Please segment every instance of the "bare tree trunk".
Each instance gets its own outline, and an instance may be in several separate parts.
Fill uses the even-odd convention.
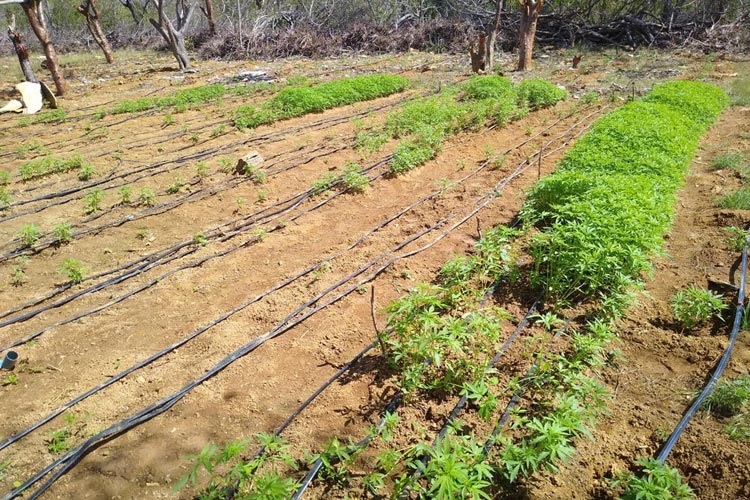
[[[485,72],[485,59],[486,37],[485,33],[480,33],[479,38],[479,42],[475,50],[475,45],[473,41],[470,44],[469,50],[472,68],[473,73]]]
[[[195,9],[195,4],[186,4],[186,0],[176,0],[175,4],[176,18],[176,27],[164,12],[164,0],[151,0],[157,9],[159,20],[150,19],[151,23],[162,36],[168,44],[178,62],[180,70],[184,70],[190,68],[190,59],[185,45],[184,32],[188,25]]]
[[[491,71],[493,69],[494,59],[494,50],[498,33],[500,29],[501,16],[504,5],[504,0],[495,0],[495,4],[496,8],[491,29],[487,39],[486,56],[486,61],[485,66],[487,71]]]
[[[201,6],[200,9],[206,18],[208,22],[209,28],[209,33],[212,35],[216,35],[216,25],[213,12],[213,0],[204,0],[205,7]]]
[[[538,19],[545,0],[520,0],[522,13],[521,22],[519,32],[519,53],[518,70],[522,71],[531,69],[533,48]]]
[[[99,14],[94,0],[83,0],[81,4],[78,7],[78,12],[82,14],[86,20],[88,28],[92,36],[103,52],[107,63],[112,64],[114,61],[111,47],[102,29],[99,18]]]
[[[67,89],[64,77],[58,65],[57,55],[55,49],[48,32],[45,19],[41,0],[27,0],[20,4],[29,21],[30,26],[39,40],[44,50],[48,66],[53,78],[55,84],[57,95],[61,96],[65,94]]]
[[[15,15],[11,14],[10,22],[8,28],[8,35],[13,45],[26,81],[34,83],[38,82],[35,76],[33,69],[29,60],[28,51],[25,45],[24,46],[22,35],[15,31]]]

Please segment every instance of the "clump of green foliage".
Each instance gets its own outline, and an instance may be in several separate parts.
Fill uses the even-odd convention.
[[[353,162],[351,162],[338,172],[329,172],[325,174],[319,179],[313,182],[312,191],[314,195],[320,194],[336,187],[341,187],[344,192],[357,193],[363,193],[369,184],[369,179],[362,172],[361,166]]]
[[[536,110],[551,106],[566,98],[568,94],[566,90],[558,87],[551,83],[541,79],[528,79],[520,83],[516,90],[518,104],[523,107],[527,107],[533,110]]]
[[[720,198],[716,202],[716,206],[723,208],[743,210],[750,210],[750,189],[743,187]]]
[[[0,211],[4,211],[9,208],[12,201],[12,197],[5,186],[0,186]]]
[[[71,242],[73,238],[73,233],[71,224],[64,223],[56,225],[53,229],[53,233],[59,245],[67,244]]]
[[[85,277],[86,271],[82,262],[75,259],[64,259],[59,268],[57,273],[64,275],[69,279],[71,283],[76,284],[81,283]]]
[[[675,293],[670,302],[672,309],[673,315],[683,329],[691,329],[699,325],[708,321],[714,317],[721,318],[721,314],[728,306],[723,302],[721,294],[715,294],[709,290],[701,288],[695,285],[690,285],[687,289],[681,290]]]
[[[32,224],[24,224],[21,228],[17,233],[17,235],[24,246],[31,247],[41,236],[41,231],[39,226]]]
[[[64,122],[67,118],[67,113],[62,109],[56,109],[40,113],[33,118],[33,123],[54,124],[59,124]]]
[[[637,463],[644,469],[640,477],[628,472],[620,473],[612,482],[613,488],[623,488],[622,493],[618,496],[618,500],[694,500],[695,496],[691,488],[684,483],[679,471],[664,464],[660,464],[656,459],[639,458]]]
[[[240,107],[235,111],[234,124],[238,129],[254,128],[258,126],[311,113],[319,112],[329,109],[386,96],[405,90],[409,85],[409,81],[405,78],[399,76],[382,74],[341,79],[313,86],[298,86],[288,87],[282,90],[275,96],[259,107],[250,105]]]
[[[728,435],[730,439],[746,441],[750,439],[750,376],[744,374],[733,380],[726,380],[719,383],[703,403],[703,408],[716,417],[725,418],[731,418],[728,424],[724,427],[723,432]]]
[[[49,156],[36,160],[29,161],[21,166],[19,170],[22,179],[26,181],[58,173],[63,173],[83,168],[86,164],[80,155],[76,155],[70,158],[64,159]]]
[[[681,183],[700,137],[728,101],[726,94],[718,88],[702,83],[679,81],[656,86],[653,97],[627,104],[599,120],[588,134],[577,142],[566,154],[556,172],[539,182],[528,198],[523,209],[523,220],[542,229],[529,248],[537,266],[532,280],[537,286],[558,297],[590,296],[598,292],[627,288],[642,272],[651,270],[649,256],[660,251],[663,236],[670,224],[675,193]]]
[[[526,98],[518,100],[518,89],[506,77],[494,76],[477,76],[460,86],[446,87],[437,95],[415,100],[405,105],[398,111],[389,114],[384,127],[376,133],[359,133],[356,142],[357,147],[372,151],[379,149],[390,139],[399,139],[390,167],[391,174],[398,175],[420,166],[437,155],[448,137],[464,130],[474,129],[487,124],[502,125],[523,115],[527,103]],[[557,100],[551,98],[543,101],[540,97],[537,101],[537,108],[556,104]],[[560,90],[550,84],[546,84],[556,90]],[[563,90],[562,97],[566,95]]]

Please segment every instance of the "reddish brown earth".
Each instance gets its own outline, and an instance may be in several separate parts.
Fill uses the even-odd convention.
[[[172,486],[189,468],[184,458],[205,446],[273,430],[310,394],[374,338],[373,321],[384,323],[383,307],[418,282],[431,281],[442,264],[454,254],[470,252],[480,230],[513,222],[527,189],[537,181],[536,162],[481,210],[443,236],[443,232],[469,213],[506,176],[549,141],[540,173],[549,173],[569,143],[610,106],[605,100],[588,108],[571,99],[500,129],[463,134],[450,140],[436,159],[403,177],[378,177],[362,195],[344,194],[311,211],[326,195],[316,197],[274,219],[224,241],[215,240],[185,257],[0,330],[0,346],[50,326],[36,341],[19,346],[18,384],[0,387],[6,418],[0,420],[0,440],[14,434],[81,393],[329,256],[330,263],[259,300],[171,353],[75,406],[76,444],[186,385],[235,349],[266,333],[302,304],[381,255],[397,256],[430,244],[423,252],[398,260],[377,275],[370,269],[326,297],[352,287],[356,290],[238,360],[196,388],[165,413],[97,447],[43,496],[51,498],[173,498]],[[303,75],[325,79],[382,71],[403,74],[420,83],[415,91],[243,132],[235,131],[228,122],[236,105],[266,99],[265,92],[172,115],[175,123],[165,121],[165,111],[93,118],[93,113],[126,99],[169,94],[182,87],[206,83],[256,65],[248,63],[202,62],[197,74],[177,75],[166,57],[151,57],[107,67],[100,62],[70,63],[66,68],[73,92],[61,102],[69,117],[62,125],[23,125],[22,118],[3,116],[0,125],[0,155],[11,172],[38,152],[21,159],[17,148],[38,144],[57,155],[79,153],[94,164],[98,179],[166,160],[168,170],[130,183],[134,199],[144,186],[157,192],[157,205],[195,193],[195,197],[171,210],[149,216],[146,207],[119,205],[114,180],[102,185],[104,214],[94,219],[84,216],[80,197],[53,207],[46,200],[14,208],[10,214],[37,207],[39,212],[0,222],[0,255],[18,246],[11,241],[22,224],[36,224],[48,231],[63,221],[93,227],[131,215],[143,217],[75,239],[70,245],[42,250],[25,263],[0,262],[0,303],[3,311],[49,292],[66,280],[56,271],[64,258],[81,259],[92,276],[273,204],[307,188],[323,174],[354,160],[369,167],[393,148],[366,157],[352,148],[354,129],[375,125],[404,97],[469,77],[463,60],[425,54],[330,61],[283,61],[260,65],[279,78]],[[594,442],[581,441],[577,458],[554,477],[543,475],[529,487],[529,498],[607,498],[606,480],[614,470],[628,468],[636,456],[653,454],[661,442],[655,435],[672,428],[726,343],[726,327],[687,336],[675,330],[666,302],[677,288],[711,278],[727,282],[736,256],[721,245],[724,225],[747,226],[748,213],[713,210],[713,198],[737,182],[730,173],[710,171],[711,158],[729,149],[750,149],[743,132],[750,111],[731,107],[709,133],[680,198],[675,227],[644,295],[621,326],[621,362],[608,381],[615,394],[608,415],[598,424]],[[315,451],[332,436],[360,438],[395,391],[374,350],[347,379],[322,394],[283,434],[297,451]],[[703,498],[748,498],[746,447],[722,437],[721,424],[701,415],[670,458]],[[702,60],[650,54],[591,57],[582,73],[568,71],[559,52],[539,62],[538,74],[566,86],[574,97],[593,89],[607,94],[634,77],[639,91],[668,76],[697,76]],[[65,426],[62,415],[0,453],[5,491],[57,458],[48,448],[49,433]],[[260,186],[221,172],[221,159],[235,159],[255,149],[266,159],[265,168],[279,171]],[[23,184],[16,178],[11,185],[17,201],[81,184],[72,173]],[[428,421],[429,431],[437,431],[453,401],[406,407],[404,420]],[[161,279],[166,272],[247,241],[244,247]],[[528,306],[528,293],[519,292],[505,306],[518,318]],[[742,373],[749,340],[742,338],[729,371]],[[491,156],[508,151],[500,168],[485,168],[456,184]],[[434,196],[384,227],[369,233],[386,219],[428,195]],[[21,287],[9,283],[13,265],[23,265],[27,280]],[[210,176],[197,181],[195,153],[203,153]],[[443,225],[390,254],[393,247],[443,221]],[[59,327],[51,325],[96,307],[102,310]],[[116,304],[106,305],[158,277],[154,285]],[[171,195],[165,189],[177,179],[196,182]],[[732,71],[730,61],[713,65],[714,79]],[[330,494],[316,490],[310,495],[325,498]],[[374,287],[375,318],[369,300]],[[205,187],[216,191],[198,198]],[[68,297],[85,283],[61,294]],[[507,361],[510,370],[520,351]]]

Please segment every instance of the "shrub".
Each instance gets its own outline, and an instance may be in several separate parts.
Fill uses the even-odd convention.
[[[734,416],[739,414],[750,400],[750,376],[746,375],[742,375],[733,381],[726,380],[718,384],[710,395],[704,400],[703,407],[714,414],[722,416]]]
[[[463,95],[465,99],[473,100],[494,99],[513,99],[516,95],[511,81],[506,78],[499,76],[476,76],[462,86]]]
[[[18,237],[20,238],[21,242],[24,246],[31,247],[41,236],[40,227],[33,224],[25,224],[17,233]]]
[[[631,473],[620,473],[612,483],[614,487],[624,486],[624,491],[618,496],[618,500],[694,500],[695,497],[691,488],[682,482],[682,478],[678,470],[669,467],[653,459],[640,458],[637,463],[643,468],[642,476],[638,477]]]
[[[57,173],[63,173],[82,168],[85,164],[79,154],[67,159],[62,159],[50,156],[36,160],[29,161],[20,167],[20,172],[21,178],[25,181]]]
[[[86,272],[84,268],[83,263],[75,259],[65,259],[58,270],[58,273],[62,274],[68,277],[73,284],[77,284],[83,281]]]

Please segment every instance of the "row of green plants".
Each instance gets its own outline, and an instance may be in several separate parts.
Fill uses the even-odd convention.
[[[24,163],[20,166],[19,171],[22,180],[27,181],[59,173],[66,173],[75,170],[79,170],[79,180],[87,180],[94,175],[93,167],[89,163],[85,162],[80,155],[75,155],[69,158],[60,158],[53,156],[49,156]]]
[[[385,124],[380,130],[360,133],[357,138],[357,147],[370,152],[378,151],[389,139],[400,139],[390,165],[391,174],[401,174],[419,166],[436,156],[447,138],[463,130],[474,129],[487,125],[501,126],[510,121],[521,118],[530,111],[554,105],[567,96],[567,92],[546,81],[538,79],[528,79],[515,87],[508,79],[498,76],[477,76],[462,85],[446,87],[437,95],[418,99],[403,106],[401,110],[389,114]]]
[[[385,74],[375,74],[341,79],[315,85],[298,85],[285,88],[259,106],[247,105],[239,107],[235,112],[234,125],[239,129],[253,128],[262,125],[359,102],[387,96],[403,91],[409,87],[409,80],[401,76]]]
[[[501,276],[510,281],[525,277],[512,262],[511,244],[519,235],[499,229],[497,244],[482,245],[493,239],[482,238],[473,256],[456,257],[443,267],[437,284],[422,284],[388,307],[388,331],[379,338],[383,354],[395,372],[396,383],[408,401],[459,393],[467,397],[477,416],[472,427],[455,421],[450,432],[433,446],[423,444],[385,448],[371,458],[370,474],[358,480],[366,495],[402,494],[408,491],[420,498],[490,498],[499,487],[527,480],[540,470],[553,471],[574,453],[575,439],[589,435],[595,418],[603,412],[608,393],[594,377],[611,356],[606,347],[614,336],[610,322],[624,312],[651,254],[660,250],[661,238],[669,224],[674,196],[700,136],[726,103],[726,96],[713,87],[691,82],[674,82],[657,87],[644,101],[631,103],[605,117],[566,156],[559,171],[536,186],[523,210],[530,240],[527,248],[535,260],[527,278],[558,307],[570,302],[590,302],[599,309],[583,332],[571,333],[562,352],[545,352],[536,358],[537,369],[506,390],[524,394],[507,430],[487,444],[477,438],[478,422],[493,420],[502,392],[496,388],[497,375],[488,363],[498,341],[499,321],[505,320],[505,313],[493,307],[478,307],[483,291]],[[651,461],[641,460],[648,476],[621,473],[612,484],[621,498],[689,498],[692,494],[675,470]],[[349,469],[363,450],[348,446],[326,446],[322,479],[347,488],[354,475],[340,473]],[[554,325],[553,317],[545,317],[543,324]],[[486,96],[487,89],[479,88],[474,94]],[[488,457],[486,444],[494,446]]]
[[[681,184],[699,139],[728,102],[726,94],[717,87],[697,82],[674,81],[659,85],[642,100],[629,103],[599,120],[588,134],[567,152],[556,172],[540,181],[530,194],[521,214],[525,222],[541,229],[529,248],[536,267],[533,277],[534,285],[560,300],[574,300],[625,287],[651,269],[649,257],[661,251],[662,237],[671,224],[676,191]]]
[[[212,102],[216,102],[226,96],[239,96],[274,89],[276,84],[270,83],[259,83],[251,86],[227,86],[223,84],[213,84],[184,89],[166,97],[153,97],[122,101],[115,106],[108,110],[101,110],[95,115],[99,120],[108,114],[114,115],[172,108],[177,113]]]

